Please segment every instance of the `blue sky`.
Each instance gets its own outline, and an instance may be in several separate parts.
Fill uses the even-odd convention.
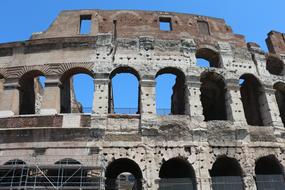
[[[194,0],[139,0],[51,0],[2,0],[0,3],[0,21],[1,25],[0,34],[0,43],[25,40],[29,38],[32,32],[37,32],[46,30],[61,10],[76,9],[132,9],[155,10],[179,12],[203,15],[221,18],[225,19],[227,23],[231,26],[235,33],[245,35],[248,42],[257,42],[266,51],[265,39],[269,31],[274,30],[285,32],[285,13],[284,9],[285,5],[285,0]],[[136,100],[128,101],[134,99],[128,91],[130,86],[134,87],[138,84],[130,78],[127,79],[123,77],[117,82],[124,90],[118,99],[118,107],[133,107],[137,104]],[[92,93],[87,93],[83,90],[80,90],[81,94],[80,96],[85,107],[90,107],[92,103],[86,103],[85,99],[91,99]],[[88,77],[80,81],[78,86],[85,86],[92,85],[92,81],[86,82]],[[167,107],[169,104],[169,97],[164,100],[159,107]],[[162,96],[167,92],[162,89]],[[162,86],[167,86],[166,82]],[[90,87],[85,89],[90,91]]]

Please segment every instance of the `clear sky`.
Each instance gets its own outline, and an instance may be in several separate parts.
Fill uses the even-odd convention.
[[[0,5],[0,21],[1,25],[0,32],[0,42],[22,41],[28,39],[32,32],[37,32],[46,30],[61,10],[76,9],[128,9],[155,10],[179,12],[203,15],[226,19],[227,24],[231,26],[235,33],[245,35],[247,42],[257,42],[266,52],[265,39],[269,31],[274,30],[285,32],[285,0],[139,0],[53,0],[1,0]],[[131,105],[121,105],[118,107],[133,107],[135,103]],[[127,93],[119,99],[128,99],[124,98],[131,93]],[[91,103],[84,103],[84,106],[91,106]],[[167,101],[160,106],[165,108]],[[86,93],[82,93],[82,98],[86,97]],[[130,83],[135,86],[137,83]],[[79,82],[80,85],[85,82]],[[124,88],[128,89],[128,85]]]

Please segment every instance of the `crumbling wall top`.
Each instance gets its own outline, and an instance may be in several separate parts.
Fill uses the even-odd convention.
[[[113,11],[93,10],[79,10],[77,11],[63,11],[45,32],[39,33],[35,33],[32,37],[32,39],[52,38],[59,37],[69,37],[80,36],[80,20],[83,18],[87,18],[91,20],[91,31],[88,35],[93,36],[102,33],[114,34],[116,30],[116,37],[121,38],[131,38],[141,36],[151,36],[155,38],[177,40],[185,38],[189,38],[194,39],[199,42],[203,42],[214,43],[218,41],[226,41],[239,46],[245,46],[245,41],[243,36],[234,34],[230,26],[227,25],[223,19],[187,14],[167,12],[149,11],[142,11],[120,10]],[[164,22],[169,22],[171,26],[171,31],[161,31],[159,25],[161,21]]]

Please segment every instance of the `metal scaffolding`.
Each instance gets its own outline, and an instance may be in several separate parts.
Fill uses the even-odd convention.
[[[48,189],[52,190],[67,189],[79,189],[83,190],[86,189],[90,189],[99,190],[104,189],[104,168],[101,163],[101,165],[96,165],[96,161],[91,164],[84,165],[77,161],[72,159],[64,159],[54,163],[46,165],[37,163],[37,157],[33,157],[33,161],[28,164],[23,161],[18,159],[14,160],[10,160],[0,167],[0,189],[6,190],[15,189]],[[44,156],[41,160],[42,164],[44,160]]]

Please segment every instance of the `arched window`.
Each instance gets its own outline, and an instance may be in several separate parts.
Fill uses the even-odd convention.
[[[94,77],[92,72],[84,68],[72,68],[64,73],[61,78],[61,84],[62,82],[60,94],[61,94],[61,113],[88,113],[92,112],[93,99],[94,89]]]
[[[191,164],[182,158],[173,158],[163,163],[160,169],[159,173],[160,181],[159,185],[159,189],[167,190],[174,189],[183,189],[196,190],[196,179],[194,169],[192,168]]]
[[[53,186],[58,187],[68,187],[73,186],[79,187],[85,183],[87,172],[82,166],[82,164],[76,160],[68,158],[55,162],[55,166],[54,169],[47,169],[47,173],[46,174],[47,178],[51,181]],[[46,181],[43,177],[45,184],[49,182],[47,181]],[[51,186],[51,184],[48,185]]]
[[[283,75],[284,65],[283,61],[281,60],[277,57],[272,56],[268,56],[266,62],[266,68],[269,72],[270,73],[274,75]]]
[[[267,119],[271,117],[266,117],[265,113],[266,114],[270,114],[268,112],[268,104],[265,95],[264,90],[261,84],[257,79],[257,78],[250,74],[245,74],[240,77],[240,88],[241,98],[243,105],[245,116],[248,124],[251,125],[262,126],[270,123],[271,122]]]
[[[200,48],[202,49],[198,49],[196,53],[197,65],[203,67],[211,67],[220,68],[222,67],[220,59],[219,53],[216,52],[208,48]]]
[[[115,160],[109,164],[106,170],[105,176],[106,178],[105,183],[105,189],[108,190],[114,190],[119,189],[120,180],[119,176],[123,176],[121,174],[127,175],[128,174],[132,174],[127,176],[132,176],[136,179],[129,180],[125,182],[129,182],[125,185],[127,186],[131,188],[129,189],[133,189],[142,190],[142,173],[140,168],[137,163],[129,159],[125,158],[121,158],[116,160]]]
[[[185,114],[185,106],[187,101],[186,100],[185,91],[186,87],[185,82],[185,76],[183,72],[178,69],[174,68],[164,68],[157,73],[156,78],[156,98],[157,114],[162,115],[172,114],[173,115],[181,115]]]
[[[201,75],[201,86],[200,90],[201,92],[201,96],[200,96],[203,108],[203,112],[205,119],[205,121],[216,120],[227,120],[226,108],[226,104],[225,97],[226,91],[225,87],[224,78],[220,75],[216,73],[212,72],[206,72]]]
[[[120,67],[111,72],[110,76],[109,93],[109,113],[122,114],[139,114],[140,112],[140,88],[139,84],[140,78],[138,72],[133,69],[129,67]]]
[[[274,189],[278,190],[285,189],[285,183],[284,179],[283,168],[279,161],[277,160],[275,156],[271,155],[263,157],[262,157],[257,160],[255,167],[256,181],[257,189],[260,190]]]
[[[43,96],[44,90],[44,86],[43,86],[40,81],[40,77],[43,81],[44,75],[41,71],[33,70],[35,71],[30,71],[26,73],[21,77],[19,81],[20,87],[19,92],[20,90],[20,103],[19,112],[21,115],[28,114],[32,114],[39,113]]]
[[[242,171],[238,161],[233,158],[229,158],[229,157],[224,156],[219,158],[218,158],[213,165],[212,169],[210,171],[210,175],[212,179],[212,189],[215,190],[226,189],[243,190],[244,188],[242,177]]]
[[[16,160],[11,160],[7,162],[2,166],[0,166],[0,187],[16,187],[20,186],[24,184],[26,180],[27,171],[25,162],[21,160],[15,159]]]
[[[274,85],[276,99],[278,106],[280,114],[280,116],[282,120],[283,124],[285,124],[285,83],[279,82]]]

